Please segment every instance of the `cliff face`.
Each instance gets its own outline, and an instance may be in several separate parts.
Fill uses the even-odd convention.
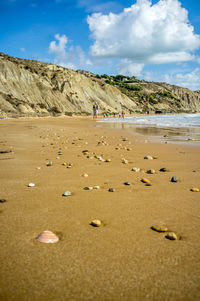
[[[50,64],[35,61],[18,59],[0,53],[0,116],[22,115],[33,116],[41,116],[53,114],[88,114],[92,113],[92,105],[94,101],[98,101],[100,112],[118,112],[123,110],[127,113],[139,111],[161,109],[173,111],[185,111],[200,112],[200,94],[189,90],[164,84],[141,82],[142,91],[138,94],[129,95],[115,86],[105,83],[105,80],[97,78],[93,75],[86,72],[74,71]],[[174,94],[175,98],[171,99],[165,98],[160,98],[149,104],[148,94],[152,91],[157,91],[159,86],[160,91],[169,90]]]

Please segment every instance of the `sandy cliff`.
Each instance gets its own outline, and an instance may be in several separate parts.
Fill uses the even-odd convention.
[[[70,70],[59,66],[35,61],[19,59],[0,53],[0,114],[4,116],[21,115],[32,116],[41,116],[55,114],[92,114],[92,105],[95,100],[99,102],[100,113],[107,111],[111,113],[123,110],[127,113],[139,112],[143,112],[147,110],[163,110],[177,112],[177,111],[200,112],[200,94],[189,90],[165,84],[155,83],[150,83],[143,81],[139,81],[143,91],[128,93],[114,85],[107,84],[104,79],[100,79],[90,73]],[[165,90],[173,92],[173,98],[163,97],[155,98],[155,95],[149,98],[150,94]]]

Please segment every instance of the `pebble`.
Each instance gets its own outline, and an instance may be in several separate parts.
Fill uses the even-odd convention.
[[[140,168],[135,167],[131,169],[131,171],[138,172],[140,171]]]
[[[175,182],[174,183],[178,182],[178,178],[174,176],[171,178],[171,182]]]
[[[7,149],[5,150],[0,150],[0,152],[1,154],[8,153],[12,152],[12,149]]]
[[[149,169],[151,170],[147,170],[147,173],[150,174],[155,174],[155,170],[153,169]]]
[[[95,220],[91,220],[93,221],[89,224],[95,227],[99,227],[103,224],[102,223],[100,220],[96,219],[93,219]]]
[[[159,232],[167,232],[168,230],[167,226],[163,225],[154,225],[150,228],[153,230]]]
[[[35,187],[35,184],[34,183],[30,183],[29,182],[28,187]]]
[[[0,203],[4,203],[8,201],[5,199],[0,199]]]
[[[100,186],[94,186],[93,189],[100,189]]]
[[[50,161],[46,163],[46,166],[52,166],[53,165],[52,161]]]
[[[146,186],[152,186],[152,184],[148,183],[146,184],[144,185]]]
[[[132,184],[128,181],[124,182],[124,185],[130,185]]]
[[[148,155],[144,157],[144,159],[151,160],[153,160],[153,157]]]
[[[192,188],[191,191],[194,192],[199,192],[200,191],[199,188]]]
[[[88,150],[83,150],[82,153],[88,153],[90,151]]]
[[[124,164],[128,164],[128,160],[127,160],[124,158],[122,158],[122,163]]]
[[[106,159],[105,162],[111,162],[111,159]]]
[[[147,184],[151,184],[150,180],[146,178],[142,178],[141,181],[142,182]]]
[[[178,239],[177,235],[173,232],[168,232],[165,237],[170,240],[177,240]]]
[[[169,170],[168,169],[164,167],[165,168],[161,168],[160,171],[161,172],[169,172]]]
[[[115,188],[109,188],[108,191],[111,192],[115,192]]]
[[[64,166],[66,166],[68,164],[65,162],[61,164]]]
[[[88,177],[88,175],[89,174],[85,173],[81,176],[84,177]]]
[[[84,190],[92,190],[94,188],[92,187],[85,187]]]
[[[71,196],[71,192],[69,191],[65,191],[63,194],[63,196]]]

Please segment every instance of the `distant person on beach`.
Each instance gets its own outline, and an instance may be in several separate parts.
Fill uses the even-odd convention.
[[[106,116],[108,119],[108,112],[106,112]]]
[[[122,118],[126,117],[125,116],[124,111],[122,111]]]
[[[114,111],[113,115],[114,119],[116,117],[116,113]]]
[[[96,101],[93,105],[93,119],[96,119],[98,116],[98,104]]]
[[[119,117],[120,119],[121,117],[121,113],[120,111],[118,115]]]

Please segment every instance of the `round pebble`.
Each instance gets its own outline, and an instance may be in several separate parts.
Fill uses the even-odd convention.
[[[131,171],[138,172],[140,171],[140,168],[134,167],[134,169],[133,167]]]
[[[150,228],[153,230],[159,232],[167,232],[168,230],[167,226],[160,224],[162,225],[154,225]]]
[[[63,196],[71,196],[71,192],[69,191],[65,191],[63,194]]]
[[[100,189],[100,186],[94,186],[93,189]]]
[[[151,160],[153,160],[153,157],[148,155],[144,157],[144,159]]]
[[[155,174],[155,170],[153,169],[149,169],[151,170],[147,170],[147,173],[150,174]]]
[[[178,239],[177,235],[173,232],[168,232],[165,237],[170,240],[177,240]]]
[[[92,190],[94,188],[92,187],[85,187],[84,190]]]
[[[53,162],[52,164],[52,161],[50,161],[46,163],[46,166],[52,166]]]
[[[89,174],[85,173],[81,176],[84,177],[88,177],[88,175]]]
[[[99,220],[97,219],[96,219],[92,220],[93,221],[89,224],[92,225],[94,227],[100,227],[102,224],[103,223]]]
[[[171,182],[175,182],[174,183],[178,182],[178,178],[174,176],[171,178]]]
[[[111,162],[111,159],[106,159],[105,162]]]
[[[115,188],[109,188],[108,191],[111,192],[115,192]]]
[[[199,192],[200,191],[199,188],[192,188],[191,191],[194,192]]]
[[[35,184],[34,183],[30,183],[29,182],[28,187],[35,187]]]
[[[147,184],[151,184],[150,180],[146,178],[142,178],[141,181],[142,182]]]
[[[128,181],[124,182],[124,185],[130,185],[132,184]]]
[[[161,172],[169,172],[169,170],[168,169],[164,167],[165,168],[161,168],[160,171]]]
[[[8,201],[5,199],[0,199],[0,203],[3,203]]]

